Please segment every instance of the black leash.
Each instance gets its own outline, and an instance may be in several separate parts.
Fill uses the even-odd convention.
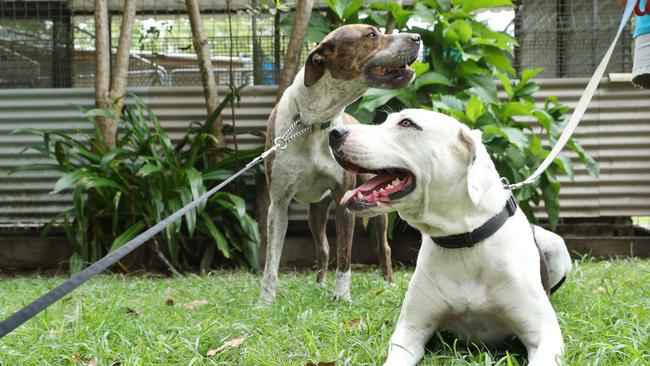
[[[292,124],[284,135],[275,139],[273,146],[251,161],[242,169],[192,202],[182,208],[136,237],[123,246],[94,263],[26,306],[16,312],[0,323],[0,339],[7,335],[18,327],[38,314],[48,307],[68,294],[99,273],[111,266],[160,232],[166,227],[179,219],[189,211],[206,200],[242,174],[263,160],[277,149],[283,150],[287,147],[289,142],[311,130],[311,125],[305,127],[298,131],[292,132],[296,127],[302,123],[300,118]]]

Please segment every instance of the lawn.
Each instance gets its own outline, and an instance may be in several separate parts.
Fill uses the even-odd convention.
[[[375,267],[357,269],[353,274],[353,303],[332,302],[333,273],[327,286],[316,286],[313,272],[286,272],[282,274],[278,302],[268,307],[256,307],[259,276],[241,271],[217,271],[205,276],[190,276],[183,278],[165,278],[152,275],[137,277],[103,275],[94,279],[66,298],[0,341],[0,366],[53,365],[304,365],[310,362],[336,361],[336,365],[378,365],[385,359],[387,346],[412,269],[397,269],[395,285],[386,284]],[[567,348],[566,356],[568,365],[650,365],[650,261],[621,259],[609,262],[586,260],[578,262],[573,275],[552,299],[560,320]],[[523,359],[508,352],[450,345],[438,341],[432,343],[421,365],[523,365]],[[29,277],[0,278],[0,316],[5,317],[22,305],[59,283],[63,278]]]

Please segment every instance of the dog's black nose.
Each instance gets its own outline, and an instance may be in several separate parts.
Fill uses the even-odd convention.
[[[329,143],[332,148],[337,148],[342,144],[346,137],[349,133],[349,130],[345,127],[335,127],[330,130],[329,135],[330,136]]]
[[[414,34],[410,36],[410,38],[413,42],[418,43],[420,43],[421,39],[420,35],[416,34]]]

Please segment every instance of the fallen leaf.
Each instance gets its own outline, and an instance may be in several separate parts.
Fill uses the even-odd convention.
[[[336,362],[334,361],[326,362],[322,362],[322,361],[315,364],[313,362],[309,362],[304,366],[335,366],[336,364]]]
[[[207,300],[195,300],[184,304],[185,309],[186,308],[189,309],[193,309],[197,307],[205,305],[209,303]]]
[[[379,288],[376,292],[375,290],[375,295],[378,296],[385,292],[387,290],[382,288],[380,290]]]
[[[173,306],[174,304],[174,302],[172,298],[170,298],[166,300],[165,303],[166,306]]]
[[[139,317],[139,313],[135,310],[131,308],[127,307],[125,307],[124,310],[126,314],[137,318]]]
[[[237,336],[223,343],[222,345],[215,349],[211,349],[207,352],[206,356],[213,356],[223,351],[228,348],[236,348],[242,344],[246,337],[242,336]]]
[[[357,317],[346,320],[343,321],[343,324],[351,328],[356,328],[365,329],[366,327],[366,323],[360,318]]]

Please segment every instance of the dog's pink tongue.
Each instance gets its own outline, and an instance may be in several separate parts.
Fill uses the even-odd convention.
[[[359,193],[365,196],[369,193],[388,184],[396,178],[400,178],[400,175],[396,173],[394,174],[385,174],[380,176],[376,176],[372,178],[360,186],[353,190],[347,191],[344,195],[340,202],[340,206],[345,206]]]

